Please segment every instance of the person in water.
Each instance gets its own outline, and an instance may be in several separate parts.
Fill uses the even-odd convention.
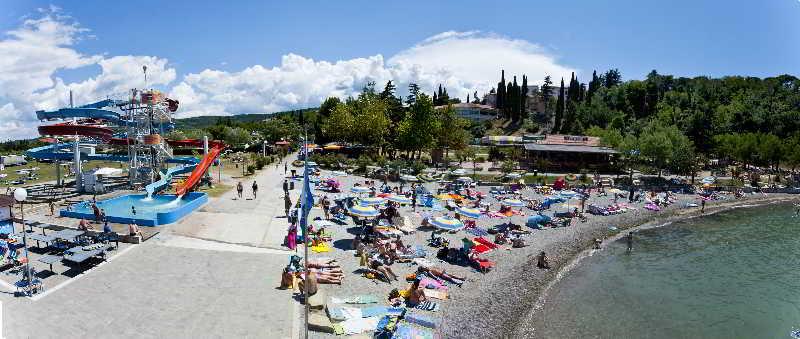
[[[131,209],[132,215],[135,216],[136,216],[137,213],[134,205],[133,207],[132,205]]]
[[[540,253],[537,258],[537,267],[543,269],[549,269],[551,268],[547,257],[545,252],[544,251],[540,252]]]
[[[629,232],[626,237],[627,249],[628,253],[632,251],[633,243],[633,233],[631,232]]]

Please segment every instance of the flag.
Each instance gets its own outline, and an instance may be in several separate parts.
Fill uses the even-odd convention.
[[[306,233],[308,222],[308,218],[309,214],[314,202],[313,194],[311,190],[308,171],[307,159],[306,157],[304,168],[304,175],[302,191],[301,202],[301,215],[300,224],[303,236],[308,233]]]

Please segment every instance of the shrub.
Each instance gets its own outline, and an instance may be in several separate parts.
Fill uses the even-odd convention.
[[[254,174],[256,170],[256,166],[254,165],[248,165],[247,168],[247,172],[250,174]]]
[[[483,156],[476,156],[474,160],[474,162],[479,163],[485,162],[486,160],[487,159]]]

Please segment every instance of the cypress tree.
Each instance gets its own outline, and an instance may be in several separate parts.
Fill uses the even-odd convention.
[[[434,91],[432,101],[434,106],[438,106],[439,105],[438,96],[436,91]]]
[[[499,82],[497,87],[496,102],[496,108],[502,111],[504,108],[505,91],[506,89],[504,74],[504,70],[501,70],[501,77],[500,82]]]
[[[527,98],[528,90],[527,79],[526,75],[523,75],[521,94],[520,106],[521,116],[523,119],[527,118]]]
[[[565,93],[564,80],[562,76],[556,107],[554,126],[553,125],[552,133],[558,133],[560,130],[565,107],[564,99]]]
[[[597,74],[596,70],[594,70],[592,75],[592,79],[589,83],[588,88],[586,95],[585,101],[590,103],[594,94],[597,90],[600,85],[600,81],[597,75]]]

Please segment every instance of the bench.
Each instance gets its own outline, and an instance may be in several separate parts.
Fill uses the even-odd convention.
[[[49,265],[50,269],[51,272],[56,273],[53,269],[53,264],[62,260],[62,257],[57,255],[45,255],[47,256],[39,257],[38,261]]]

